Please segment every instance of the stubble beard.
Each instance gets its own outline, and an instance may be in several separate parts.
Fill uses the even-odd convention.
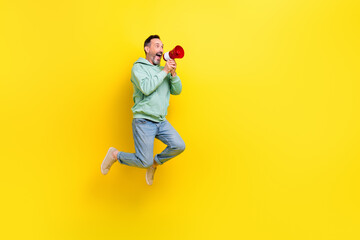
[[[155,65],[159,65],[161,60],[161,57],[159,61],[155,60],[157,56],[156,54],[153,58],[153,62]]]

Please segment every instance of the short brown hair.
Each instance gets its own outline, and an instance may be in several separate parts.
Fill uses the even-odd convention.
[[[154,39],[159,39],[160,41],[160,39],[159,35],[151,35],[145,40],[144,45],[144,50],[146,55],[145,47],[150,45],[151,40]]]

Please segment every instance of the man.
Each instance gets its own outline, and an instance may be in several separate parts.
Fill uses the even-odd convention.
[[[177,66],[174,60],[167,61],[164,67],[159,66],[163,52],[163,44],[158,35],[151,35],[145,40],[144,49],[146,55],[146,59],[140,57],[133,65],[131,75],[131,79],[134,89],[133,99],[135,104],[132,108],[133,116],[132,127],[136,153],[128,153],[119,151],[112,147],[110,147],[101,166],[101,171],[104,175],[107,174],[111,166],[118,160],[121,164],[143,168],[147,168],[146,177],[146,181],[148,185],[152,185],[157,166],[162,164],[183,152],[185,148],[185,144],[179,134],[165,118],[169,104],[170,94],[176,95],[180,94],[182,87],[180,79],[177,75],[176,70]],[[167,145],[167,147],[153,158],[153,150],[155,137]]]

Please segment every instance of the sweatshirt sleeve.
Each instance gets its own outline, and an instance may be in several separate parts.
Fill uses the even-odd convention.
[[[151,74],[146,72],[141,66],[142,65],[134,65],[132,69],[132,79],[133,79],[136,86],[143,94],[147,96],[151,94],[153,92],[160,86],[167,74],[165,71],[161,71],[155,75],[151,76]]]
[[[170,93],[174,95],[179,95],[181,93],[182,89],[182,84],[180,79],[178,75],[177,75],[174,77],[173,78],[170,74]]]

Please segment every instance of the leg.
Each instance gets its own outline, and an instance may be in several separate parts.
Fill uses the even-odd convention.
[[[131,166],[142,168],[146,168],[150,167],[153,163],[153,155],[154,141],[157,130],[156,124],[148,120],[144,119],[138,119],[134,118],[132,123],[133,133],[134,140],[136,153],[132,153],[118,152],[116,155],[119,162],[126,165]]]
[[[155,160],[157,164],[162,164],[178,155],[184,151],[185,149],[185,144],[183,140],[179,134],[172,126],[166,119],[165,121],[161,123],[158,133],[155,137],[160,140],[168,146],[159,154],[155,155]]]

